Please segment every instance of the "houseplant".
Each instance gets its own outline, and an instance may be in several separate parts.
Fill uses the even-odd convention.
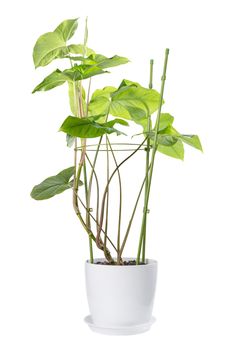
[[[148,330],[152,322],[152,310],[156,279],[157,261],[146,259],[146,232],[148,208],[156,151],[183,160],[184,153],[183,142],[202,151],[201,143],[197,135],[183,135],[176,130],[173,125],[174,118],[168,113],[162,113],[163,98],[169,50],[166,48],[160,93],[153,89],[153,60],[150,61],[149,88],[146,88],[135,82],[123,79],[118,87],[107,86],[91,93],[91,81],[94,76],[106,73],[106,69],[128,63],[127,58],[116,55],[110,58],[96,53],[87,46],[88,32],[86,19],[83,44],[70,44],[69,40],[73,37],[78,25],[78,19],[70,19],[62,22],[54,31],[43,34],[36,42],[33,52],[33,59],[36,68],[46,66],[52,61],[60,59],[68,63],[69,67],[64,70],[56,69],[34,88],[33,92],[46,91],[67,83],[71,114],[64,120],[59,130],[65,133],[67,146],[74,148],[74,164],[55,175],[48,178],[32,189],[31,196],[37,200],[48,199],[68,189],[72,190],[73,207],[77,216],[88,236],[89,244],[89,259],[86,263],[87,294],[91,315],[87,320],[92,329],[103,333],[132,334]],[[121,170],[140,150],[144,150],[145,156],[144,164],[145,172],[136,196],[135,202],[124,235],[122,235],[122,182]],[[138,248],[134,259],[126,259],[123,254],[139,204],[143,207]],[[111,190],[115,177],[118,181],[119,203],[115,214],[118,218],[116,241],[110,236],[109,225],[109,207]],[[141,139],[136,145],[130,137],[127,143],[112,142],[112,135],[115,134],[121,139],[127,130],[134,130],[134,124],[141,127],[141,132],[136,135]],[[121,144],[130,149],[125,158],[118,162],[116,146]],[[101,159],[105,170],[100,174],[96,173],[101,150],[106,153],[105,160]],[[94,259],[93,245],[102,251],[104,259]],[[101,192],[100,188],[100,180],[105,183]],[[94,139],[94,146],[90,143],[90,139]],[[156,120],[152,115],[157,112]],[[95,184],[95,195],[92,194]],[[102,179],[104,172],[106,179]]]

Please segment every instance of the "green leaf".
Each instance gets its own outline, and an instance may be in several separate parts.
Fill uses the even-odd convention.
[[[184,149],[183,144],[181,140],[178,140],[175,144],[171,146],[167,146],[159,144],[158,147],[158,151],[164,154],[174,158],[183,160],[184,158]]]
[[[110,58],[108,58],[105,56],[99,54],[95,54],[90,56],[89,55],[88,59],[92,60],[98,67],[104,69],[128,63],[129,61],[127,58],[118,56],[116,55]]]
[[[167,113],[161,113],[160,118],[159,127],[159,131],[161,131],[168,127],[168,126],[172,125],[173,121],[174,121],[174,117]]]
[[[124,64],[128,63],[129,61],[127,58],[118,56],[116,55],[110,58],[107,58],[106,56],[98,54],[91,54],[86,58],[82,56],[77,56],[71,57],[72,60],[77,61],[82,61],[84,64],[89,65],[93,65],[97,66],[102,69],[110,68],[113,67]]]
[[[58,33],[54,32],[48,32],[39,37],[34,47],[33,52],[33,57],[35,68],[36,68],[40,66],[45,66],[51,62],[54,58],[56,58],[60,50],[65,48],[66,44],[65,42]]]
[[[38,185],[36,185],[33,189],[31,193],[31,197],[37,200],[42,200],[50,198],[60,193],[61,193],[70,188],[72,188],[73,182],[71,178],[74,174],[74,168],[72,165],[72,167],[65,169],[56,175],[50,177],[46,179]],[[84,184],[80,181],[79,185],[80,185]]]
[[[33,93],[37,92],[38,91],[47,91],[63,84],[67,81],[67,76],[64,75],[61,71],[57,69],[44,79],[40,84],[36,86],[32,92]]]
[[[112,116],[120,117],[120,118],[132,120],[137,123],[144,127],[147,123],[147,118],[149,114],[151,114],[158,109],[160,96],[158,92],[152,89],[147,89],[142,87],[137,83],[125,80],[124,79],[120,86],[117,90],[112,87],[107,87],[101,90],[96,90],[92,96],[89,106],[89,114],[102,114],[106,115],[109,111]]]
[[[48,65],[51,61],[57,58],[61,58],[66,57],[67,54],[72,51],[73,48],[72,45],[66,46],[66,42],[72,37],[78,25],[77,19],[70,19],[62,22],[53,32],[49,32],[42,35],[37,40],[33,50],[33,58],[35,67],[44,66]]]
[[[203,151],[201,143],[199,137],[196,135],[181,135],[180,138],[182,141],[191,146],[201,151]]]
[[[110,108],[110,94],[117,90],[117,88],[111,86],[107,86],[106,88],[100,89],[95,90],[92,96],[88,106],[88,115],[96,115],[103,114],[105,117],[108,112],[109,107]]]
[[[142,87],[139,83],[135,82],[125,79],[123,79],[119,87],[119,89],[122,87],[129,86]]]
[[[169,126],[159,132],[159,134],[165,134],[169,135],[174,136],[190,146],[191,146],[201,151],[202,151],[202,146],[199,137],[196,135],[185,135],[181,134],[171,125],[169,125]]]
[[[111,121],[102,124],[95,122],[102,116],[97,116],[86,118],[81,118],[69,116],[65,120],[60,128],[60,130],[70,135],[75,137],[86,138],[92,138],[99,137],[105,134],[117,133],[117,135],[124,134],[118,130],[113,127],[116,123],[124,125],[128,125],[127,122],[123,121],[120,119],[115,119]]]
[[[67,46],[69,53],[74,54],[78,54],[83,55],[84,49],[84,45],[82,44],[72,44]],[[95,53],[94,50],[91,49],[87,47],[85,49],[86,51],[86,55],[89,56]],[[72,57],[70,58],[75,60],[75,57]],[[86,59],[84,58],[83,58],[84,60]]]
[[[157,110],[159,105],[160,95],[156,90],[144,88],[140,86],[131,85],[129,86],[123,86],[116,91],[112,95],[110,109],[110,114],[127,119],[130,119],[141,125],[145,126],[145,119]]]
[[[92,99],[95,99],[100,97],[104,97],[108,99],[110,98],[111,94],[117,90],[118,89],[112,86],[107,86],[102,89],[98,89],[94,91],[92,95]]]
[[[78,18],[74,19],[71,19],[65,20],[58,25],[54,32],[58,34],[62,39],[65,42],[69,40],[74,34],[78,26]]]
[[[68,79],[66,80],[74,81],[83,80],[99,74],[107,73],[107,72],[95,66],[83,65],[78,65],[80,66],[75,66],[69,69],[64,70],[63,73]]]

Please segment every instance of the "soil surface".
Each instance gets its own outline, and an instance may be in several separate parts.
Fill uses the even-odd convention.
[[[123,261],[121,265],[117,265],[116,263],[110,263],[107,261],[98,261],[94,264],[103,265],[119,266],[129,266],[136,265],[136,260],[126,260],[128,261]],[[144,265],[146,264],[141,262],[139,265]]]

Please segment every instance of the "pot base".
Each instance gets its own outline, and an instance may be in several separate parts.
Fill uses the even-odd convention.
[[[149,330],[151,326],[155,321],[154,317],[147,323],[131,326],[119,327],[115,328],[111,327],[101,327],[93,323],[91,316],[92,315],[89,315],[84,318],[84,320],[92,331],[102,334],[109,335],[134,335],[138,334],[143,333]]]

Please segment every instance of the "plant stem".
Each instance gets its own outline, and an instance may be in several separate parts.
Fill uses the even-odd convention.
[[[120,259],[122,256],[122,254],[129,235],[132,224],[137,207],[144,185],[146,181],[147,173],[144,178],[138,194],[133,210],[133,211],[130,218],[126,232],[126,233],[121,246],[119,256],[120,254]],[[150,168],[150,166],[149,165],[148,172]]]
[[[88,116],[88,108],[90,97],[91,82],[91,77],[89,80],[88,89],[87,96],[86,111],[86,116]]]
[[[143,145],[147,139],[148,138],[145,138],[142,143],[138,146],[136,150],[135,150],[118,165],[114,170],[111,175],[107,184],[106,185],[103,195],[101,207],[100,219],[99,226],[96,237],[96,243],[98,247],[100,244],[100,235],[103,224],[103,222],[105,206],[106,197],[109,185],[111,181],[115,174],[121,166],[137,152]]]
[[[119,189],[119,196],[120,194],[119,203],[119,208],[118,225],[117,243],[117,253],[118,251],[117,258],[117,263],[119,266],[121,262],[120,249],[120,243],[121,225],[122,205],[122,188],[121,177],[120,173],[119,168],[118,168],[117,173],[118,173]],[[111,149],[112,156],[114,160],[116,167],[118,167],[118,163],[117,162],[115,155],[108,137],[106,135],[107,142],[108,140],[110,151]]]
[[[148,173],[150,157],[150,138],[147,139],[146,158],[146,165],[145,172],[146,176],[145,189],[144,203],[144,207],[143,210],[145,207],[146,195],[148,187]],[[145,263],[145,258],[146,242],[147,222],[147,215],[146,217],[143,229],[143,238],[142,257],[142,262]],[[150,71],[149,84],[149,88],[152,89],[153,85],[153,66],[154,62],[152,58],[150,61]],[[152,116],[148,115],[148,121],[147,128],[147,132],[150,132],[151,128],[151,117]],[[147,209],[147,213],[148,215],[148,211]]]
[[[86,217],[86,224],[89,230],[90,228],[91,230],[90,213],[90,207],[88,201],[88,192],[87,175],[86,166],[86,162],[84,159],[83,168],[84,178],[85,196],[87,206]],[[90,259],[90,263],[92,263],[94,262],[93,257],[93,251],[92,240],[89,236],[89,245]]]
[[[106,232],[102,229],[100,230],[104,233],[103,234],[107,236],[107,239],[112,246],[117,253],[117,249],[116,247],[112,241],[106,234]],[[87,211],[87,208],[80,197],[79,196],[77,197],[84,209]],[[90,216],[93,220],[93,221],[97,223],[97,222],[93,215],[91,213]],[[95,241],[96,241],[95,237],[96,236],[92,235],[92,239]],[[102,248],[101,250],[103,250]]]
[[[105,219],[105,230],[106,234],[104,238],[104,252],[106,252],[107,242],[108,223],[108,219],[109,203],[109,189],[108,187],[107,196],[106,204]],[[109,180],[109,154],[107,134],[106,136],[106,167],[106,171],[107,183]]]
[[[97,160],[97,158],[99,151],[100,146],[102,141],[102,137],[100,137],[100,138],[95,155],[94,160],[92,166],[90,160],[89,161],[90,166],[91,164],[91,171],[89,180],[88,191],[88,206],[90,207],[91,194],[92,186],[93,175],[95,175],[97,183],[97,191],[99,188],[98,183],[97,176],[95,172],[95,168]],[[98,216],[99,202],[99,192],[98,190],[97,203],[97,208],[96,217],[97,223],[99,220]],[[90,158],[86,158],[88,159]]]
[[[148,186],[146,194],[145,201],[143,216],[142,220],[141,231],[139,240],[138,251],[137,255],[136,264],[140,264],[140,257],[142,245],[144,225],[145,225],[148,207],[150,192],[152,179],[154,164],[155,156],[157,149],[158,130],[159,126],[161,112],[163,99],[164,90],[166,77],[167,63],[168,61],[169,49],[165,49],[165,57],[164,61],[163,74],[161,80],[162,81],[161,85],[160,98],[159,105],[156,122],[154,129],[154,140],[153,144],[151,160],[150,165],[150,169],[148,179]]]
[[[98,229],[99,212],[99,184],[97,175],[94,168],[94,163],[92,164],[87,154],[86,153],[86,157],[91,168],[95,178],[96,182],[97,195],[96,202],[96,218],[95,223],[96,221],[97,229]],[[91,187],[90,185],[90,181],[89,184],[89,190],[88,195],[90,196]],[[90,201],[89,203],[89,208],[90,206]],[[89,198],[91,197],[87,197]],[[87,199],[89,200],[91,199]],[[91,214],[90,215],[91,217]]]

